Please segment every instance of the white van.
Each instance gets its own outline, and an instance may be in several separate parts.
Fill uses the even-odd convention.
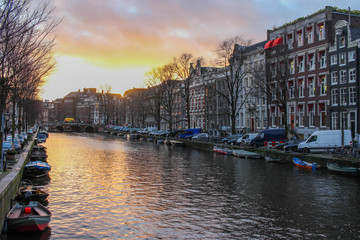
[[[334,149],[338,147],[342,146],[342,130],[324,130],[320,131],[317,131],[312,134],[305,142],[299,144],[297,149],[301,152],[309,153],[310,151],[314,152],[318,152],[325,151],[329,149]],[[343,130],[344,138],[344,146],[351,146],[353,142],[352,139],[350,130]]]
[[[239,138],[236,142],[237,145],[248,145],[252,139],[253,139],[259,134],[257,133],[250,133],[246,134]]]

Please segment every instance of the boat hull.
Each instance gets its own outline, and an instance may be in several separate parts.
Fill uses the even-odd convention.
[[[296,167],[297,166],[298,168],[311,169],[316,169],[320,167],[315,163],[312,163],[312,164],[301,160],[297,158],[293,158],[293,161]]]
[[[32,232],[41,231],[45,230],[48,226],[51,219],[51,214],[49,210],[39,203],[34,201],[32,201],[27,204],[18,203],[11,209],[7,215],[7,230],[11,231],[24,232]]]
[[[328,170],[339,173],[346,174],[358,174],[360,173],[358,168],[353,167],[349,167],[343,166],[333,163],[327,163],[327,166]]]

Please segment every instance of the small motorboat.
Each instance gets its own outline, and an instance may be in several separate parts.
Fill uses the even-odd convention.
[[[293,161],[296,166],[300,168],[311,169],[316,169],[320,167],[317,163],[311,163],[303,161],[298,158],[293,158]]]
[[[15,197],[15,201],[18,202],[22,202],[24,203],[32,201],[36,201],[46,205],[46,200],[49,195],[49,194],[44,191],[39,187],[33,186],[34,185],[31,185],[27,186],[23,186],[19,188]]]
[[[251,158],[255,159],[256,157],[256,159],[260,158],[260,154],[259,154],[252,152],[244,150],[238,149],[240,150],[232,150],[232,154],[235,156],[243,158]]]
[[[27,232],[42,231],[48,227],[51,217],[51,213],[46,207],[39,203],[35,201],[30,201],[28,204],[18,203],[11,209],[7,215],[6,223],[7,225],[7,230],[12,230],[20,232]]]
[[[176,146],[183,146],[185,143],[181,141],[174,140],[170,140],[171,145]]]
[[[327,169],[334,172],[345,174],[358,174],[360,173],[359,168],[354,167],[344,166],[334,163],[329,163],[328,161],[327,165]]]
[[[43,177],[47,175],[51,169],[51,167],[48,163],[41,161],[33,161],[25,165],[23,175],[24,173],[24,176],[32,178],[38,178]]]
[[[213,149],[215,152],[227,155],[229,155],[233,154],[233,150],[229,148],[223,148],[218,146],[214,146]]]

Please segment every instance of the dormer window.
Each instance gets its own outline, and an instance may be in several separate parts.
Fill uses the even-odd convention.
[[[345,37],[343,36],[344,37],[339,37],[339,48],[344,48],[345,46]]]

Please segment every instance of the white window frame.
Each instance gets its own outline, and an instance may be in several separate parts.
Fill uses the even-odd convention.
[[[355,60],[355,53],[356,55],[355,50],[351,50],[353,51],[349,51],[348,54],[348,62],[356,61]]]
[[[294,99],[295,97],[295,81],[296,80],[292,79],[288,81],[289,93],[289,99]]]
[[[338,84],[338,79],[339,81],[338,76],[338,72],[336,71],[332,71],[331,74],[331,84],[334,85]]]
[[[294,40],[294,38],[293,34],[288,34],[287,37],[288,49],[293,49],[294,45],[293,46]],[[289,38],[290,35],[291,38]]]
[[[310,77],[309,79],[308,77],[308,91],[309,89],[308,93],[309,97],[314,97],[315,95],[315,79],[314,77]],[[311,79],[311,83],[310,81]]]
[[[298,78],[298,97],[301,98],[305,97],[305,80],[304,78],[300,78],[299,80]]]
[[[343,84],[347,82],[347,71],[345,70],[340,70],[339,73],[339,84]]]
[[[319,78],[320,94],[322,96],[323,96],[327,94],[327,82],[326,75],[320,75]]]
[[[349,87],[349,105],[356,105],[356,88],[354,85],[353,87]]]
[[[308,53],[308,69],[311,70],[315,70],[315,55],[314,53],[310,53],[309,55]]]
[[[331,120],[332,128],[333,130],[337,130],[338,126],[338,112],[332,112],[331,115]]]
[[[305,68],[304,65],[305,65],[304,61],[305,61],[303,54],[302,56],[298,56],[297,60],[298,58],[298,72],[304,72]],[[302,61],[299,60],[302,59]]]
[[[290,66],[289,67],[290,74],[294,74],[295,72],[295,62],[294,58],[291,58],[289,61]]]
[[[307,40],[308,44],[313,43],[314,41],[314,28],[312,27],[308,27],[307,30]],[[311,29],[311,31],[308,30]]]
[[[344,106],[347,105],[347,92],[348,94],[347,88],[340,88],[340,105]]]
[[[337,106],[338,104],[338,88],[334,88],[332,89],[331,90],[331,102],[332,106]]]
[[[342,37],[339,37],[338,41],[339,39],[339,48],[344,48],[345,46],[345,36],[340,36]]]
[[[336,65],[337,63],[337,54],[333,54],[335,55],[331,55],[331,65]]]
[[[304,45],[304,32],[301,28],[301,30],[299,30],[296,32],[297,40],[297,46],[300,47]],[[299,34],[300,33],[302,34]]]
[[[342,53],[340,53],[339,56],[339,66],[345,66],[346,64],[346,53],[344,52]]]
[[[315,127],[315,104],[308,104],[308,115],[309,127]],[[312,106],[312,111],[310,111],[310,106]]]
[[[326,51],[324,50],[322,51],[320,51],[319,54],[319,67],[322,68],[326,68],[327,65],[326,60]],[[324,54],[321,54],[322,53]]]
[[[349,68],[349,82],[356,82],[356,69],[355,68],[351,68],[350,70]]]
[[[327,116],[326,105],[325,103],[319,103],[319,111],[320,123],[320,127],[326,127],[326,120]],[[324,106],[324,109],[321,108],[321,106]],[[325,121],[325,124],[323,124],[323,121]],[[324,112],[324,117],[323,115]]]
[[[325,32],[325,22],[321,22],[323,23],[320,23],[317,25],[318,27],[319,41],[324,40],[325,40],[325,35],[326,37]]]
[[[299,104],[298,107],[298,113],[299,117],[298,126],[300,127],[304,127],[304,104]],[[301,109],[300,107],[301,105]]]

